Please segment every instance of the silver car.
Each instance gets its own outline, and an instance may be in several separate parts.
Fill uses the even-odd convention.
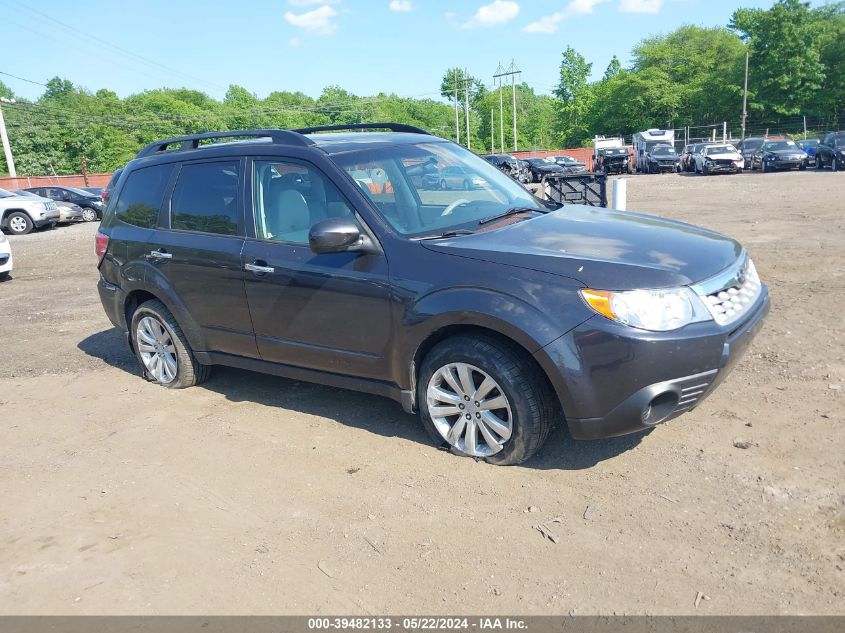
[[[80,206],[70,202],[60,200],[56,201],[38,195],[32,192],[23,189],[13,190],[15,194],[32,198],[42,201],[47,201],[54,202],[58,208],[59,212],[59,223],[65,223],[83,220],[83,210]]]
[[[0,228],[16,235],[22,235],[30,233],[34,228],[41,228],[45,226],[53,226],[60,220],[60,213],[58,207],[52,200],[19,195],[6,190],[0,189]]]

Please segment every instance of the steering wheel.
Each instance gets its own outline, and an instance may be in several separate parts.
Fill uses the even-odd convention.
[[[451,215],[454,210],[459,206],[471,203],[469,200],[461,198],[454,201],[445,208],[441,214],[441,217]]]

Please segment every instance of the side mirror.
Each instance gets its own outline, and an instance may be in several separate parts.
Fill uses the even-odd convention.
[[[317,254],[368,250],[371,241],[367,236],[363,235],[359,226],[352,218],[331,218],[317,223],[310,228],[309,235],[309,244],[312,251]]]

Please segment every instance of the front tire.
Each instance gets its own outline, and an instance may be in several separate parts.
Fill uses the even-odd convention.
[[[7,229],[14,235],[25,235],[33,231],[34,225],[30,217],[26,213],[20,212],[12,212],[7,219]]]
[[[486,336],[458,336],[441,341],[427,355],[421,366],[418,394],[421,421],[429,434],[438,444],[445,444],[456,454],[485,460],[490,463],[500,465],[519,464],[533,456],[545,441],[553,425],[555,397],[538,367],[511,343]]]
[[[839,171],[839,160],[834,156],[831,160],[831,169],[834,173],[835,172]]]
[[[142,367],[144,377],[151,382],[173,389],[190,387],[200,383],[207,379],[210,373],[210,367],[199,363],[196,359],[187,340],[175,319],[168,309],[159,300],[150,300],[140,305],[131,316],[131,333],[134,351]]]
[[[446,190],[447,188],[447,183],[445,179],[444,179],[440,181],[440,189],[442,190]]]
[[[82,220],[85,222],[91,222],[96,220],[98,216],[95,210],[89,207],[82,207]]]

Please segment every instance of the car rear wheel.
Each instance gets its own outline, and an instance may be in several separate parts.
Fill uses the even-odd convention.
[[[820,155],[816,155],[815,160],[815,168],[818,169],[822,169],[823,167]]]
[[[132,315],[131,330],[134,351],[143,369],[144,377],[151,382],[170,388],[184,388],[196,385],[206,380],[210,373],[210,367],[199,363],[196,359],[184,334],[170,311],[159,300],[150,300],[140,305]]]
[[[447,184],[445,179],[444,179],[440,181],[440,189],[442,190],[446,190],[447,188]]]
[[[464,190],[469,190],[471,189],[471,185],[469,181],[468,180],[464,180],[463,185]]]
[[[91,222],[97,220],[97,214],[95,210],[91,208],[87,207],[82,207],[82,220],[85,222]]]
[[[831,168],[833,172],[835,172],[839,171],[839,163],[838,158],[834,156],[831,160]]]
[[[516,348],[507,342],[484,336],[475,337],[461,336],[446,339],[433,348],[426,357],[421,368],[418,395],[422,422],[430,436],[438,443],[447,445],[453,453],[503,465],[518,464],[532,457],[546,440],[554,420],[554,396],[538,367]]]
[[[29,233],[33,230],[34,226],[33,222],[27,214],[22,212],[12,212],[7,219],[7,226],[10,232],[15,235],[24,235]]]

